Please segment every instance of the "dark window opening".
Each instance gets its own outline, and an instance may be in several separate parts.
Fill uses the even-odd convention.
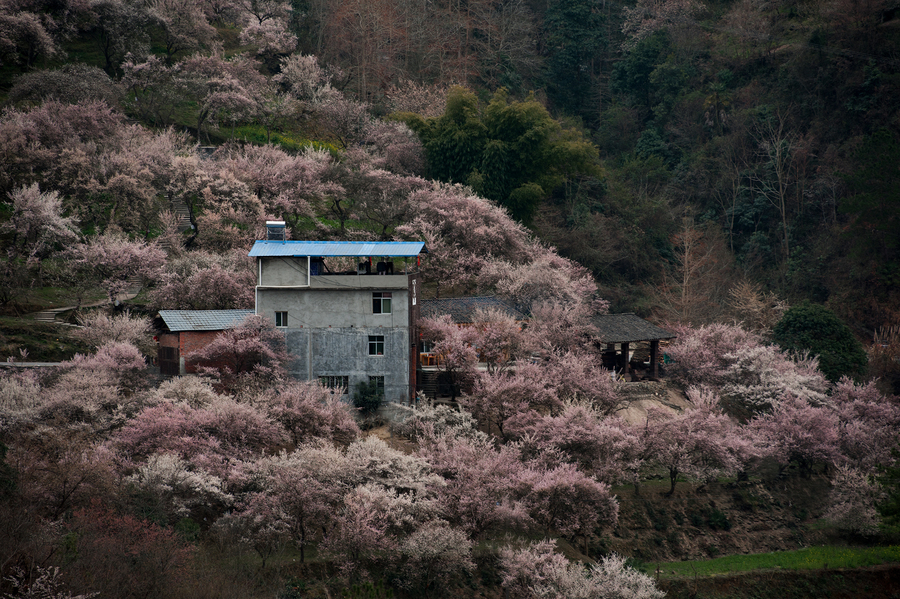
[[[390,314],[392,309],[391,305],[392,297],[392,292],[373,292],[373,314]]]
[[[380,356],[384,355],[384,335],[370,335],[368,338],[368,354],[371,356]]]

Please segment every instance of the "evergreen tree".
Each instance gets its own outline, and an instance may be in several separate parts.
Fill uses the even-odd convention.
[[[892,450],[894,459],[893,464],[889,467],[884,469],[878,480],[885,492],[885,498],[877,505],[877,509],[882,518],[882,524],[887,528],[900,530],[900,444]]]
[[[865,373],[867,362],[866,353],[847,325],[842,321],[829,309],[823,306],[804,301],[788,310],[774,327],[773,334],[774,341],[784,350],[796,352],[808,351],[812,355],[818,356],[820,369],[830,381],[835,382],[845,375],[856,376]]]
[[[841,211],[850,216],[851,224],[848,233],[858,256],[866,262],[875,262],[875,272],[884,285],[896,285],[900,280],[900,140],[887,129],[880,129],[866,140],[857,155],[861,168],[845,178],[853,194],[841,202]]]
[[[606,20],[601,10],[601,3],[597,0],[563,0],[549,4],[544,21],[544,40],[547,56],[546,78],[548,95],[555,107],[563,111],[579,115],[584,114],[590,107],[600,73],[600,56],[607,43],[604,27]]]
[[[506,207],[513,217],[524,223],[530,223],[540,201],[573,174],[597,174],[598,149],[576,130],[563,128],[532,95],[523,101],[510,101],[505,89],[498,90],[484,109],[480,110],[474,92],[456,86],[449,92],[446,111],[441,117],[427,119],[408,113],[397,115],[419,135],[425,148],[431,176],[444,181],[470,185],[477,193]]]

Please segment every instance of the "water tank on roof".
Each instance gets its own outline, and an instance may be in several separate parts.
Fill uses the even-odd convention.
[[[286,226],[284,221],[266,221],[267,239],[269,241],[285,241],[286,237]]]

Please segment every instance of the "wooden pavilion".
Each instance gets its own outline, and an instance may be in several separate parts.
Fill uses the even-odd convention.
[[[630,357],[632,346],[642,342],[649,342],[650,351],[648,369],[648,378],[655,381],[659,376],[659,353],[660,341],[676,338],[674,333],[656,326],[632,313],[593,316],[592,323],[597,329],[599,342],[606,346],[603,355],[603,366],[626,376],[630,374],[634,375]]]

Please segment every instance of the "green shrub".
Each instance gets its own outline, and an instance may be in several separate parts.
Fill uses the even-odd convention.
[[[657,531],[663,531],[669,528],[670,522],[668,515],[665,509],[663,508],[656,510],[648,503],[646,506],[647,514],[652,524],[653,528]]]
[[[861,344],[853,335],[849,327],[829,309],[823,306],[804,301],[786,311],[773,330],[774,341],[784,350],[795,352],[806,352],[819,357],[819,369],[830,381],[835,382],[845,375],[857,377],[865,373],[867,364],[866,354]]]
[[[394,597],[392,589],[385,587],[381,581],[375,583],[367,582],[363,584],[354,585],[348,589],[343,590],[341,596],[344,599],[390,599]]]
[[[361,414],[365,416],[369,416],[377,412],[383,401],[383,390],[379,389],[375,380],[367,382],[361,382],[357,385],[356,390],[353,396],[353,405],[360,410]]]
[[[707,521],[710,528],[714,530],[724,530],[726,531],[730,530],[732,526],[726,514],[718,509],[713,509],[708,512]]]
[[[191,543],[195,543],[200,539],[201,528],[200,524],[191,518],[183,518],[176,523],[174,527],[175,532],[185,541]]]
[[[299,599],[307,596],[308,587],[308,583],[304,580],[292,577],[285,581],[284,586],[280,593],[277,595],[278,599]]]

